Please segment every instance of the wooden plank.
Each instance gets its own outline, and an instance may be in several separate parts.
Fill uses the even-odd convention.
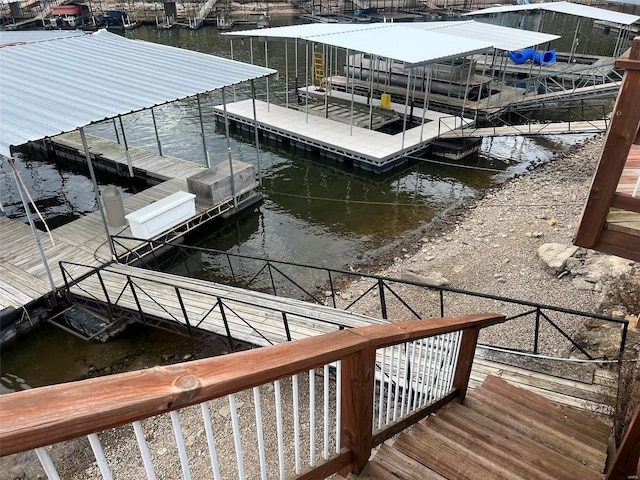
[[[386,444],[382,444],[379,450],[374,457],[372,462],[370,462],[365,471],[368,470],[370,465],[375,464],[380,465],[390,472],[397,472],[398,476],[403,480],[446,480],[446,478],[396,449],[391,447]],[[378,477],[383,479],[387,477]]]
[[[483,388],[486,388],[515,402],[517,402],[531,410],[547,417],[548,421],[553,421],[585,435],[596,440],[601,444],[602,448],[606,450],[610,433],[610,427],[599,421],[576,411],[566,408],[559,404],[547,400],[543,397],[535,394],[525,389],[518,388],[499,378],[492,376],[488,376],[483,383]]]
[[[455,423],[460,428],[472,428],[477,425],[489,430],[494,433],[494,437],[502,449],[512,451],[514,455],[522,455],[529,462],[534,463],[559,479],[564,478],[571,480],[578,478],[584,479],[602,477],[598,473],[574,459],[569,458],[546,446],[536,442],[516,431],[506,427],[502,424],[469,408],[459,404],[452,404],[442,411],[443,417]],[[450,411],[456,416],[447,415]]]
[[[406,455],[425,465],[446,478],[461,480],[476,480],[480,478],[490,478],[527,479],[494,464],[489,460],[462,446],[431,429],[428,439],[414,434],[414,427],[399,435],[393,446]]]
[[[510,428],[515,430],[537,442],[547,446],[566,456],[571,457],[591,468],[602,470],[606,454],[584,444],[580,441],[574,439],[569,435],[560,434],[536,415],[530,416],[526,410],[511,404],[507,406],[502,404],[500,400],[484,392],[480,394],[480,386],[469,394],[464,402],[466,406]]]

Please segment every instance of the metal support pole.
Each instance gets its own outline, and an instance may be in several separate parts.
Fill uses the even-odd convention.
[[[373,112],[373,76],[374,59],[375,57],[370,57],[369,60],[369,91],[369,129],[372,130],[373,128],[373,118],[372,120]]]
[[[289,75],[288,68],[289,70],[288,63],[288,42],[286,38],[285,40],[284,48],[285,54],[284,52],[285,58],[285,107],[288,108],[289,106]],[[255,92],[252,93],[255,95]],[[252,89],[253,91],[253,86]]]
[[[154,128],[156,138],[158,147],[158,151],[160,156],[164,156],[163,155],[161,143],[159,136],[154,110],[155,109],[151,108],[151,112]]]
[[[259,185],[262,186],[261,160],[261,154],[259,142],[259,133],[258,128],[256,108],[255,97],[255,83],[253,78],[251,81],[252,103],[253,112],[254,130],[255,142],[257,162]]]
[[[205,157],[205,161],[207,168],[210,168],[211,166],[209,154],[207,148],[205,135],[203,119],[201,106],[200,97],[199,93],[196,95],[198,108],[199,118],[201,130],[201,135],[204,153]]]
[[[132,164],[128,148],[128,144],[126,138],[121,115],[118,115],[118,117],[122,133],[123,142],[125,147],[125,153],[126,155],[129,172],[130,177],[134,177],[133,169],[132,168]]]
[[[56,286],[51,273],[46,256],[36,229],[30,210],[29,205],[25,197],[20,180],[18,179],[17,168],[15,165],[15,161],[20,159],[20,154],[14,153],[12,158],[7,160],[11,163],[14,179],[16,183],[21,200],[25,209],[25,212],[41,258],[45,271],[53,293],[57,292]]]
[[[233,198],[233,203],[236,210],[238,206],[237,202],[235,186],[233,165],[231,143],[230,145],[229,125],[228,114],[227,114],[225,94],[225,87],[221,87],[222,95],[223,108],[225,124],[225,130],[228,156],[230,172],[230,179],[231,191]]]
[[[266,80],[266,93],[267,111],[270,112],[269,90],[269,78],[267,75]],[[268,49],[267,47],[268,43],[266,39],[265,40],[264,48],[265,50],[265,68],[268,68]]]
[[[230,45],[230,50],[231,60],[234,60],[234,52],[233,45],[233,41],[231,38]],[[236,86],[234,83],[233,88],[233,100],[234,104],[237,100],[236,91]]]
[[[309,48],[308,41],[305,41],[306,52],[306,56],[305,63],[306,64],[305,71],[305,82],[306,84],[305,88],[306,92],[305,101],[305,120],[308,124],[309,112],[308,106],[309,92]]]
[[[573,62],[575,53],[577,48],[577,43],[579,40],[578,36],[581,25],[581,20],[583,20],[579,17],[577,21],[576,29],[575,29],[569,61],[569,63]]]
[[[109,247],[112,254],[112,259],[117,260],[116,251],[111,238],[101,200],[99,190],[96,179],[85,134],[84,129],[80,126],[79,131],[85,155],[86,160],[94,190],[94,193],[105,231]]]
[[[403,122],[402,140],[402,144],[401,149],[404,149],[405,141],[405,137],[407,121],[408,102],[409,98],[410,90],[410,84],[411,74],[412,70],[409,70],[407,77],[407,85],[405,99],[404,117]]]
[[[119,134],[116,122],[115,117],[112,119],[117,143],[120,144],[120,141]]]
[[[355,68],[355,54],[353,57],[352,64],[350,68],[352,88],[351,89],[351,97],[350,118],[350,136],[354,135],[353,134],[354,107],[354,96]],[[347,50],[347,65],[349,65],[349,50]]]

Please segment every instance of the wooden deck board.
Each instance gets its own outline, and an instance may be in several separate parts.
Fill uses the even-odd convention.
[[[502,478],[540,480],[601,479],[607,451],[607,441],[605,433],[597,433],[598,440],[590,436],[591,428],[606,433],[607,427],[581,413],[573,412],[542,397],[525,391],[494,377],[488,377],[480,387],[469,394],[463,404],[451,403],[438,412],[400,434],[391,446],[384,445],[368,464],[360,478],[384,479],[387,472],[395,472],[400,479],[416,478],[411,471],[406,472],[407,465],[415,462],[445,479]],[[426,473],[422,473],[423,478],[432,478]]]

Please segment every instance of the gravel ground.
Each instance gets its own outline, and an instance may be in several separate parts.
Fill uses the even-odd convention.
[[[541,266],[536,251],[546,242],[570,243],[589,185],[602,143],[602,137],[595,137],[550,162],[491,191],[473,205],[448,214],[437,233],[424,234],[421,238],[408,237],[398,248],[393,263],[379,274],[408,280],[444,283],[452,287],[586,311],[596,311],[610,280],[603,276],[587,290],[573,273],[558,275]],[[158,478],[166,479],[181,478],[169,417],[163,416],[142,422],[151,449]],[[130,425],[100,435],[116,479],[143,479],[141,460],[137,465],[120,464],[119,459],[138,456]],[[179,412],[190,457],[193,478],[212,478],[199,407],[192,407]],[[86,441],[82,439],[52,448],[51,457],[66,459],[60,463],[61,479],[94,479],[99,475]],[[219,457],[225,471],[223,478],[233,478],[231,471],[236,461],[232,440],[223,436],[223,432],[230,431],[229,404],[223,399],[210,403]],[[531,319],[524,321],[513,321],[483,333],[483,341],[527,348],[532,338]],[[45,478],[33,454],[22,454],[0,460],[0,480],[23,478]],[[508,304],[447,294],[445,315],[484,311],[515,312]],[[399,287],[397,291],[411,299],[412,306],[422,318],[439,314],[435,295],[422,289]],[[243,435],[252,436],[255,430],[251,392],[245,392],[237,396]],[[568,347],[559,336],[544,327],[542,344],[547,353],[567,353]],[[370,286],[370,282],[357,281],[342,290],[339,297],[342,306],[348,305]],[[270,471],[275,473],[275,419],[267,414],[265,429],[271,452],[268,456]],[[352,308],[364,313],[378,314],[379,299],[370,293]],[[390,320],[399,321],[412,317],[399,303],[389,300]],[[246,452],[249,478],[259,478],[257,451]],[[273,412],[273,385],[261,388],[264,412]],[[580,252],[574,263],[574,271],[598,258],[598,253]],[[283,385],[287,423],[291,423],[291,386],[286,381]],[[580,319],[563,318],[558,321],[569,330],[579,329]],[[319,409],[322,399],[322,375],[317,377],[318,389],[316,404]],[[301,402],[308,413],[308,395],[302,395]],[[309,430],[308,417],[302,424],[302,431]],[[301,376],[302,385],[309,381],[306,376]],[[309,448],[303,444],[303,453]]]

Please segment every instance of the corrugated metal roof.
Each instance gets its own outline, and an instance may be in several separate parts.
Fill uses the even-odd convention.
[[[73,31],[53,30],[21,30],[19,31],[0,31],[0,47],[17,43],[30,43],[53,40],[63,38],[67,38],[85,35],[85,32],[78,30]]]
[[[253,79],[276,74],[275,70],[243,63],[188,50],[141,41],[129,40],[104,30],[92,34],[0,48],[0,90],[2,97],[0,104],[0,155],[10,156],[10,147],[72,130],[91,123],[233,85]]]
[[[545,10],[599,20],[612,22],[623,25],[630,25],[640,19],[639,16],[618,12],[585,5],[576,4],[568,2],[555,2],[551,3],[542,3],[493,7],[483,9],[465,14],[466,16],[531,10]]]
[[[473,21],[449,21],[445,22],[428,22],[408,23],[405,25],[415,28],[433,30],[450,35],[464,38],[477,39],[482,39],[491,41],[494,47],[501,50],[510,51],[541,45],[561,37],[558,35],[549,34],[495,25]]]
[[[349,24],[321,24],[299,25],[225,33],[224,36],[240,37],[293,38],[329,44],[397,60],[402,60],[402,56],[414,56],[414,61],[408,63],[424,63],[457,55],[467,55],[470,51],[496,47],[503,50],[516,50],[543,44],[561,37],[559,36],[500,26],[467,20],[468,21],[399,23]],[[408,34],[405,29],[415,29],[451,36],[447,39],[440,36]],[[483,46],[466,43],[465,39],[479,41]],[[416,62],[415,57],[421,58]]]
[[[486,40],[480,40],[457,37],[433,31],[418,30],[404,26],[397,26],[392,28],[364,29],[340,33],[334,33],[310,37],[305,39],[360,52],[366,53],[403,62],[409,67],[471,54],[479,52],[493,48],[492,43]]]

